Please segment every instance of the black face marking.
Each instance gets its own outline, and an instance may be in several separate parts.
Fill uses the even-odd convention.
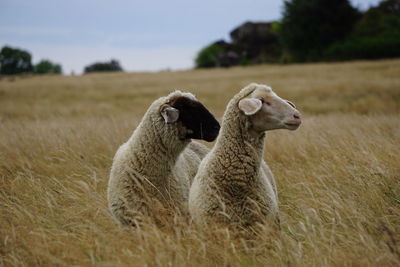
[[[186,139],[201,139],[207,141],[214,141],[217,136],[219,132],[220,126],[218,122],[215,118],[200,102],[190,99],[186,97],[178,97],[171,102],[170,105],[175,108],[179,110],[179,117],[178,121],[182,122],[183,126],[189,131],[186,135]]]

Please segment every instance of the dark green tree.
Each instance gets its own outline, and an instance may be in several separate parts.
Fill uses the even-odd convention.
[[[119,71],[123,71],[123,70],[118,61],[114,59],[113,59],[109,61],[111,62],[97,62],[92,64],[85,67],[84,70],[85,73],[96,72],[102,72]]]
[[[31,55],[29,52],[15,48],[10,47],[5,45],[0,52],[0,74],[9,75],[24,73],[28,73],[32,71]]]
[[[321,60],[325,49],[330,45],[346,38],[353,29],[355,24],[360,17],[359,11],[351,6],[348,0],[288,0],[284,2],[284,7],[281,31],[281,39],[284,46],[289,53],[292,60],[301,62],[308,61],[314,61]]]
[[[217,67],[218,65],[218,58],[221,53],[224,52],[224,48],[220,45],[218,43],[214,43],[212,44],[207,46],[200,50],[195,60],[196,66],[198,68],[204,68]]]
[[[49,73],[60,74],[62,73],[62,68],[60,64],[57,64],[53,63],[49,60],[41,60],[39,63],[34,66],[34,73],[39,74],[45,74]]]
[[[357,25],[355,29],[354,34],[358,36],[377,36],[389,32],[400,31],[400,0],[385,0],[380,3],[377,7],[373,7],[368,10],[363,16]]]
[[[400,57],[400,0],[384,0],[377,7],[373,7],[366,11],[362,18],[357,24],[352,34],[344,42],[340,42],[333,45],[326,51],[326,55],[327,59],[341,60],[358,59],[370,59]]]

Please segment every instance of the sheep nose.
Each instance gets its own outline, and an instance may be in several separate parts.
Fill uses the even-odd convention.
[[[299,120],[300,119],[301,119],[300,113],[297,112],[293,114],[293,116],[294,118]]]

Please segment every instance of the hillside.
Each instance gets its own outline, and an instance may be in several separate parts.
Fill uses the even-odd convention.
[[[47,76],[1,77],[0,85],[0,266],[98,265],[103,266],[270,266],[320,266],[325,265],[346,266],[395,266],[400,264],[400,115],[400,59],[327,64],[281,65],[264,65],[242,68],[150,73],[112,73],[77,76]],[[304,122],[298,131],[292,132],[281,130],[270,132],[266,140],[265,158],[275,175],[278,185],[282,224],[280,233],[268,228],[255,242],[234,239],[233,234],[224,229],[202,229],[187,222],[186,218],[178,218],[173,229],[161,230],[150,224],[137,231],[122,229],[115,224],[107,210],[106,191],[109,171],[113,157],[119,145],[126,141],[151,102],[158,97],[176,89],[192,91],[219,119],[231,97],[249,82],[267,83],[281,96],[294,102],[303,115]]]

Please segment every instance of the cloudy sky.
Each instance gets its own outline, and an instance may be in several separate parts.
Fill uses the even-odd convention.
[[[65,74],[81,73],[85,65],[98,61],[104,61],[114,58],[119,60],[123,68],[128,71],[154,71],[168,69],[185,69],[193,67],[193,61],[197,51],[206,45],[218,39],[228,39],[229,32],[235,27],[246,21],[265,21],[276,20],[281,17],[283,0],[171,0],[15,0],[0,0],[0,47],[6,45],[22,48],[32,53],[34,64],[42,59],[48,59],[62,64]],[[362,9],[378,4],[379,0],[351,0],[352,4]]]

